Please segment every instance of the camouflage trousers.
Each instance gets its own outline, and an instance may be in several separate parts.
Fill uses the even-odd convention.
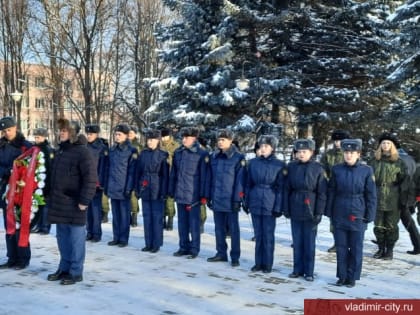
[[[173,198],[168,197],[166,200],[165,207],[164,216],[173,217],[175,216],[176,212],[175,207],[175,203]]]
[[[104,192],[104,194],[102,194],[102,211],[104,214],[108,214],[108,213],[110,209],[109,205],[109,201],[108,197],[107,197]]]
[[[400,219],[400,214],[399,210],[388,211],[384,211],[378,210],[376,216],[374,223],[374,228],[373,230],[379,245],[380,244],[387,246],[393,246],[399,238],[399,232],[398,223]]]
[[[139,201],[136,196],[134,191],[131,193],[130,202],[131,213],[136,214],[138,214],[139,210],[139,205],[138,201]]]

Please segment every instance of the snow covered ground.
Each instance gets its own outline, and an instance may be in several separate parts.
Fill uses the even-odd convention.
[[[59,258],[53,229],[50,235],[31,234],[32,258],[29,268],[20,271],[0,270],[0,315],[43,314],[125,314],[302,314],[305,298],[350,299],[354,298],[381,299],[419,298],[420,292],[420,256],[406,255],[406,250],[412,249],[407,232],[400,225],[400,239],[396,247],[394,260],[390,262],[370,258],[377,247],[368,240],[373,238],[372,225],[367,232],[364,253],[365,257],[362,278],[354,288],[338,287],[329,284],[335,282],[335,255],[325,252],[332,242],[328,221],[325,217],[320,225],[318,236],[314,282],[307,282],[303,279],[288,279],[292,266],[292,254],[290,230],[290,222],[283,217],[277,220],[275,262],[273,273],[267,274],[249,272],[254,263],[254,244],[251,240],[252,230],[249,217],[244,214],[240,215],[242,247],[241,267],[234,268],[228,263],[208,263],[205,259],[215,254],[214,228],[212,213],[208,210],[208,217],[202,239],[202,249],[197,259],[189,260],[184,257],[179,258],[171,255],[178,249],[177,231],[165,232],[164,246],[155,254],[140,252],[144,244],[141,216],[138,227],[132,229],[128,248],[109,247],[105,244],[112,236],[110,223],[103,224],[104,233],[102,243],[87,243],[87,255],[83,282],[68,286],[46,280],[47,274],[56,271]],[[0,254],[5,262],[4,224],[0,222]]]

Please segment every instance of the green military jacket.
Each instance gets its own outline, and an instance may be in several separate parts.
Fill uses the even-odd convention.
[[[170,137],[168,141],[161,141],[161,148],[169,153],[168,162],[171,167],[172,164],[172,160],[174,153],[174,152],[180,145],[179,143],[175,141],[173,137]]]
[[[405,164],[400,158],[396,161],[392,161],[387,157],[383,156],[380,160],[372,159],[369,164],[373,167],[377,191],[377,199],[378,197],[377,208],[378,211],[397,211],[400,209],[401,201],[400,199],[402,194],[406,194],[409,187],[408,183],[409,179]]]
[[[321,164],[323,165],[326,172],[328,178],[330,178],[331,172],[332,167],[335,165],[344,161],[344,157],[342,149],[334,148],[329,150],[322,156],[321,160]]]

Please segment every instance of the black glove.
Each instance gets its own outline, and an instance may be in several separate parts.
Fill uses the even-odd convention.
[[[322,215],[318,215],[320,214],[316,215],[313,217],[313,223],[317,225],[321,222],[322,218]]]
[[[248,214],[249,214],[249,209],[247,205],[243,202],[242,204],[242,208],[245,213]]]
[[[408,209],[411,215],[415,213],[415,206],[408,206]]]
[[[233,202],[232,207],[233,211],[235,212],[239,212],[240,210],[241,205],[240,202]]]
[[[208,208],[212,209],[213,207],[213,205],[212,200],[208,199],[207,202],[207,204]]]
[[[282,213],[280,212],[273,211],[272,214],[272,216],[276,218],[281,217]]]
[[[290,214],[288,213],[283,213],[285,217],[285,218],[290,219]]]

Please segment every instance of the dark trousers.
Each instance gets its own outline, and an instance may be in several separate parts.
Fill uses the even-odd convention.
[[[276,223],[276,218],[270,215],[259,215],[251,214],[255,237],[255,265],[264,267],[268,269],[272,268],[274,259],[275,238],[274,235]]]
[[[359,280],[361,275],[363,256],[363,249],[364,231],[354,231],[346,230],[335,228],[334,233],[335,242],[336,246],[337,268],[337,276],[339,279],[352,281],[355,280]]]
[[[411,213],[407,207],[403,207],[401,210],[400,215],[401,220],[404,226],[408,232],[415,251],[420,251],[420,236],[415,222],[412,217]]]
[[[113,234],[113,240],[122,243],[128,243],[130,228],[130,215],[131,217],[130,208],[130,198],[120,200],[118,199],[111,199],[112,220]]]
[[[88,207],[87,212],[87,235],[92,237],[95,240],[101,240],[102,234],[101,224],[102,222],[102,196],[103,192],[101,190],[97,190],[94,197]]]
[[[56,224],[56,230],[57,242],[60,254],[60,261],[58,269],[64,272],[69,272],[73,276],[78,276],[83,274],[83,269],[85,258],[86,230],[85,225],[60,224]]]
[[[213,217],[214,217],[215,228],[216,246],[217,256],[227,258],[227,252],[226,233],[228,229],[231,237],[231,248],[230,253],[231,261],[236,262],[239,260],[240,254],[240,233],[238,215],[238,211],[231,211],[227,212],[221,211],[214,211]]]
[[[39,206],[40,215],[39,220],[37,225],[39,229],[39,231],[45,233],[49,233],[51,228],[51,224],[48,221],[48,206],[46,205],[42,205],[44,206]]]
[[[142,211],[144,228],[145,246],[152,249],[158,249],[162,246],[163,242],[163,221],[165,201],[163,200],[142,200]]]
[[[5,235],[8,263],[11,264],[28,265],[31,257],[31,253],[30,244],[28,244],[28,247],[22,247],[18,246],[18,242],[20,234],[20,230],[17,229],[14,235]],[[6,209],[7,205],[2,198],[0,204],[3,210],[4,228],[7,229]]]
[[[315,243],[317,231],[317,226],[310,220],[303,220],[305,221],[291,219],[291,223],[293,244],[293,272],[297,274],[308,276],[313,276],[315,259]]]
[[[187,252],[193,255],[198,255],[200,248],[200,236],[201,238],[200,229],[200,204],[195,205],[189,210],[186,209],[186,204],[177,203],[178,222],[178,226],[179,242],[180,250]]]

